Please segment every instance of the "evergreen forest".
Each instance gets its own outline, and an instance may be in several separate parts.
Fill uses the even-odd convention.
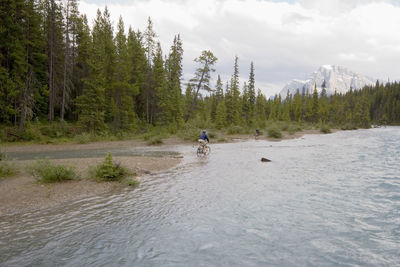
[[[324,85],[316,85],[312,93],[299,88],[296,93],[268,98],[256,86],[256,75],[255,64],[241,66],[248,80],[244,83],[239,82],[239,58],[232,55],[232,74],[229,80],[223,81],[216,70],[217,56],[211,51],[199,51],[198,57],[194,59],[197,69],[189,81],[184,83],[182,77],[183,41],[179,34],[171,37],[170,51],[162,51],[152,20],[148,17],[147,28],[140,30],[125,26],[121,16],[116,26],[112,23],[108,9],[98,10],[91,28],[85,14],[78,13],[78,0],[3,0],[0,9],[0,136],[2,141],[41,141],[44,137],[59,138],[69,138],[85,134],[93,136],[112,136],[117,137],[146,135],[153,132],[196,137],[200,128],[212,129],[234,133],[250,133],[255,129],[265,129],[275,124],[325,126],[345,129],[368,128],[373,124],[378,125],[400,124],[400,84],[396,82],[367,86],[360,90],[350,90],[344,94],[327,95]],[[322,93],[317,92],[316,87],[322,87]]]

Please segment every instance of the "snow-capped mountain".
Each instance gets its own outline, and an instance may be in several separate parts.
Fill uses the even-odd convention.
[[[317,86],[317,91],[320,93],[322,89],[322,85],[325,80],[325,83],[327,94],[334,94],[335,90],[339,93],[344,93],[351,89],[350,87],[354,89],[360,89],[367,85],[373,85],[377,81],[373,79],[354,72],[346,68],[341,66],[331,65],[322,65],[318,70],[313,72],[306,80],[301,80],[295,79],[286,84],[281,91],[280,94],[284,98],[286,95],[288,90],[293,94],[295,94],[298,88],[302,93],[303,88],[310,93],[313,93],[315,82]]]

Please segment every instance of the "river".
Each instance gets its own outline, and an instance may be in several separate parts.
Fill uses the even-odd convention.
[[[400,266],[400,126],[375,129],[339,132],[327,135],[309,135],[299,139],[272,142],[257,140],[226,144],[211,144],[212,154],[205,158],[196,158],[194,148],[187,146],[177,146],[170,149],[184,154],[184,161],[173,169],[148,177],[135,189],[127,189],[81,200],[48,210],[19,215],[0,217],[0,266]],[[261,163],[261,157],[268,157],[273,162]]]

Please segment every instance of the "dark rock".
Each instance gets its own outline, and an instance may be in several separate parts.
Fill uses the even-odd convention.
[[[261,162],[270,162],[272,161],[266,158],[262,157],[261,160]]]

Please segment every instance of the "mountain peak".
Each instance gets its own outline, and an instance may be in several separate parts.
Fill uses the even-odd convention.
[[[327,94],[332,94],[336,91],[339,93],[345,93],[351,88],[356,89],[360,89],[367,85],[371,85],[375,84],[375,80],[363,75],[357,73],[350,70],[345,67],[337,65],[322,65],[317,70],[310,74],[306,80],[295,79],[286,84],[280,92],[281,96],[286,96],[288,89],[291,94],[295,94],[298,88],[301,93],[303,89],[311,93],[314,89],[314,85],[317,84],[317,91],[320,93],[322,89],[321,85],[325,82]]]

